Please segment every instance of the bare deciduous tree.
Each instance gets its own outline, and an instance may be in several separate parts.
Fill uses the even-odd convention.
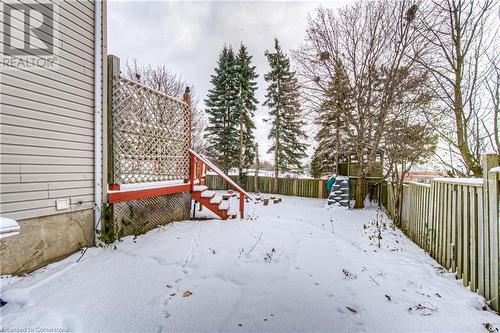
[[[496,50],[495,52],[489,59],[490,66],[489,75],[486,80],[486,88],[488,92],[491,99],[491,103],[493,123],[493,132],[489,131],[487,125],[483,125],[490,138],[490,145],[495,149],[497,154],[500,154],[500,135],[499,131],[500,103],[500,67],[499,54]]]
[[[413,167],[418,164],[423,164],[435,152],[435,148],[437,141],[437,137],[430,123],[421,117],[416,118],[412,112],[408,112],[403,115],[389,122],[384,138],[385,157],[388,163],[388,172],[395,187],[395,196],[394,198],[395,210],[393,218],[396,225],[401,227],[402,218],[403,182],[406,176]],[[426,110],[421,111],[426,112]]]
[[[426,2],[422,9],[422,14],[417,19],[420,31],[427,45],[426,52],[416,59],[432,73],[431,83],[438,94],[441,105],[440,111],[444,127],[436,127],[450,156],[445,157],[437,156],[452,174],[467,176],[471,174],[478,176],[482,175],[481,156],[491,143],[490,129],[492,121],[496,127],[497,122],[490,117],[493,103],[498,100],[498,93],[494,93],[495,88],[491,86],[493,94],[487,95],[488,79],[494,69],[498,69],[498,57],[493,57],[494,67],[487,64],[487,52],[498,47],[498,38],[491,14],[498,8],[498,2],[494,0],[477,1],[473,0],[438,0]]]
[[[334,74],[339,69],[337,64],[342,63],[345,69],[354,101],[352,111],[343,114],[343,118],[345,134],[351,142],[358,161],[358,170],[355,197],[355,208],[364,208],[365,182],[366,177],[376,165],[376,155],[383,144],[383,137],[392,114],[399,104],[409,105],[420,100],[421,96],[414,94],[416,82],[422,82],[418,63],[414,60],[419,57],[423,47],[419,33],[414,23],[418,10],[418,1],[378,1],[376,2],[358,2],[351,6],[336,10],[319,8],[315,17],[310,18],[304,46],[295,53],[295,59],[300,63],[300,74],[310,103],[319,105],[328,88],[328,83],[333,81]]]

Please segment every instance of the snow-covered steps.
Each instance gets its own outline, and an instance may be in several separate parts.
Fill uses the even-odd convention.
[[[210,203],[213,204],[220,204],[223,198],[222,199],[222,195],[218,194],[216,194],[211,198]]]
[[[197,192],[201,192],[207,190],[208,188],[207,186],[203,185],[197,185],[193,187],[193,191]]]
[[[201,195],[202,198],[211,198],[215,196],[216,192],[214,192],[216,191],[206,190],[202,192]]]
[[[237,197],[236,193],[230,191],[223,193],[217,193],[216,191],[208,190],[207,186],[203,185],[194,186],[192,194],[192,198],[203,206],[207,208],[224,220],[230,217],[234,219],[237,215],[237,211],[239,206]],[[235,209],[236,213],[232,214]],[[235,201],[235,203],[231,202]]]

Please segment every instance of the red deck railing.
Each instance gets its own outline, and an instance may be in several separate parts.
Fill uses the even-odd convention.
[[[191,149],[188,149],[191,155],[190,172],[190,177],[191,193],[195,185],[206,185],[206,174],[207,168],[211,170],[221,177],[228,184],[235,190],[239,192],[239,210],[241,218],[245,217],[244,216],[244,209],[245,197],[252,199],[250,195],[227,175],[211,162],[203,155],[198,153]]]

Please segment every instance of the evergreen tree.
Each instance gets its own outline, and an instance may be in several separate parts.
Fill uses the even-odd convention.
[[[316,136],[318,146],[315,151],[313,157],[314,172],[320,176],[324,174],[338,173],[337,167],[339,160],[339,155],[349,153],[351,148],[345,134],[348,125],[342,120],[349,119],[353,114],[353,98],[345,68],[341,61],[336,61],[334,75],[324,95],[324,99],[318,110],[318,116],[316,122],[320,128]]]
[[[258,103],[255,94],[257,87],[256,79],[258,76],[255,71],[255,66],[251,66],[252,56],[248,55],[247,48],[241,43],[236,60],[236,85],[238,92],[235,106],[239,124],[239,142],[238,167],[240,183],[242,185],[243,177],[243,169],[252,165],[255,157],[254,144],[255,139],[253,132],[255,125],[252,119]]]
[[[301,109],[299,99],[299,84],[295,73],[290,68],[290,62],[288,56],[282,51],[277,39],[275,37],[275,47],[274,52],[265,51],[265,55],[272,70],[263,77],[268,83],[265,105],[270,109],[270,119],[272,126],[268,138],[273,141],[268,153],[274,153],[275,175],[274,191],[278,193],[278,180],[279,172],[301,167],[300,160],[306,156],[305,151],[307,146],[300,140],[307,138],[301,127],[305,124],[302,118]]]
[[[312,177],[317,178],[321,177],[323,174],[323,166],[322,162],[324,161],[321,161],[319,156],[318,155],[318,149],[316,149],[313,155],[313,157],[311,161],[311,173]]]
[[[238,96],[236,62],[236,58],[231,47],[224,46],[219,56],[215,72],[211,77],[211,81],[212,88],[208,91],[208,95],[205,101],[209,124],[206,129],[207,149],[208,154],[214,158],[222,167],[223,171],[227,173],[230,168],[238,165],[239,139],[239,114],[235,107]]]

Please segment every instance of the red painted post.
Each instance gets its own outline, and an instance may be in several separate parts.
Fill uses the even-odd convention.
[[[120,184],[108,184],[108,190],[113,191],[120,191]]]
[[[195,157],[196,156],[192,155],[190,157],[190,191],[193,192],[194,183],[195,161]]]
[[[203,185],[201,184],[202,172],[202,168],[203,164],[200,160],[199,163],[197,165],[197,179],[201,180],[199,181],[200,185]]]
[[[244,216],[244,208],[245,196],[244,194],[240,192],[239,194],[240,198],[239,196],[240,203],[239,201],[240,216],[243,220]]]

